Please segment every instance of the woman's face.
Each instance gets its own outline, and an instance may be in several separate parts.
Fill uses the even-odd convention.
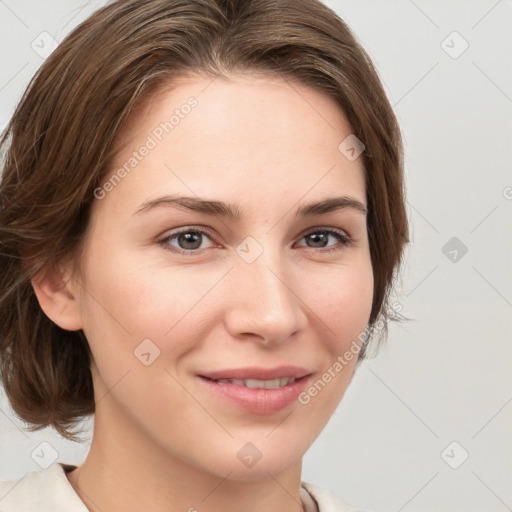
[[[212,474],[242,480],[267,478],[296,465],[332,415],[353,375],[356,359],[343,356],[357,345],[370,317],[373,281],[365,214],[356,203],[366,206],[363,160],[348,149],[351,128],[338,106],[319,91],[274,77],[245,75],[210,80],[192,74],[171,89],[157,94],[132,116],[119,141],[119,151],[102,187],[97,189],[83,257],[83,274],[75,288],[82,326],[93,352],[93,373],[97,406],[95,437],[125,442],[127,452],[176,461]]]

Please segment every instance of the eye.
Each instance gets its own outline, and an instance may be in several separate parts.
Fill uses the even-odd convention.
[[[320,249],[329,248],[323,252],[329,252],[342,249],[353,244],[354,242],[345,232],[331,229],[317,229],[310,231],[304,235],[302,239],[307,241],[306,247],[314,249]],[[335,242],[330,244],[329,241],[334,241]]]
[[[193,228],[189,228],[169,234],[157,242],[162,245],[166,248],[166,249],[182,253],[193,253],[201,249],[205,249],[214,245],[211,239],[211,233],[204,228]],[[210,245],[203,245],[206,240],[210,240]]]
[[[215,246],[212,240],[213,235],[207,228],[189,227],[188,228],[168,234],[157,242],[165,248],[165,249],[184,254],[193,254],[201,252],[199,251]],[[317,228],[305,234],[302,239],[306,241],[306,245],[300,244],[298,245],[312,249],[323,249],[321,252],[325,253],[342,249],[355,243],[345,232],[339,230],[329,229],[319,229]]]

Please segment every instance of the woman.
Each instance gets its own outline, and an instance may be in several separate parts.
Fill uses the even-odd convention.
[[[21,101],[1,142],[8,146],[0,190],[1,293],[0,312],[1,376],[14,411],[35,429],[50,425],[67,438],[75,439],[77,421],[94,413],[94,433],[88,457],[79,467],[58,463],[15,482],[0,483],[0,510],[132,511],[335,511],[351,509],[331,493],[301,480],[301,458],[333,414],[377,330],[389,319],[388,297],[407,239],[400,130],[373,65],[342,20],[318,1],[141,0],[115,2],[94,14],[68,36],[42,66]]]

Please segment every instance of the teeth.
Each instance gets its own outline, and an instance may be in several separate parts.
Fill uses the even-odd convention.
[[[244,379],[246,380],[238,379],[220,379],[215,382],[222,383],[227,383],[239,386],[247,387],[253,389],[274,389],[286,386],[293,383],[297,379],[293,378],[284,377],[271,380],[266,380]]]

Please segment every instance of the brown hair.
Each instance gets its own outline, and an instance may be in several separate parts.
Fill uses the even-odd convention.
[[[301,83],[326,93],[340,105],[349,120],[354,135],[365,144],[364,158],[368,209],[367,225],[374,278],[374,293],[369,326],[372,335],[377,321],[384,319],[384,332],[390,316],[389,293],[397,275],[408,233],[403,186],[403,153],[400,129],[371,60],[344,23],[332,10],[316,0],[119,0],[99,10],[67,36],[35,74],[0,141],[5,153],[0,189],[0,371],[4,388],[15,412],[35,430],[50,425],[67,438],[76,439],[72,427],[96,410],[90,369],[91,353],[83,331],[63,331],[41,311],[30,280],[68,258],[78,261],[95,191],[108,171],[116,136],[135,107],[161,86],[192,71],[212,77],[246,71],[262,71]],[[359,357],[365,357],[366,343]]]

